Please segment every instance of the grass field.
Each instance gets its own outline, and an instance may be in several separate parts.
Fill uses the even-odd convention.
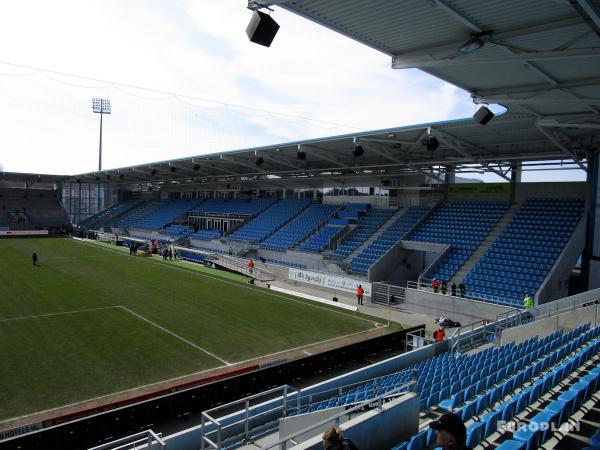
[[[0,386],[0,421],[181,376],[372,329],[379,319],[342,310],[249,285],[243,276],[196,267],[180,262],[164,262],[158,258],[132,257],[116,248],[64,239],[0,239]],[[35,251],[39,257],[39,267],[32,266],[31,255]]]

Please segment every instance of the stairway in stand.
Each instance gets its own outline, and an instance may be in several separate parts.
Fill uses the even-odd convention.
[[[453,282],[458,285],[467,275],[471,270],[479,261],[491,246],[497,238],[505,229],[516,213],[519,208],[520,204],[512,204],[501,219],[498,222],[491,231],[486,238],[461,268],[448,283],[450,286]]]

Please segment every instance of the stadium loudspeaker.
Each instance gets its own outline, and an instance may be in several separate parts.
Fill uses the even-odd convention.
[[[254,11],[251,19],[246,29],[246,33],[250,41],[269,48],[273,40],[280,27],[271,16],[259,11]]]
[[[304,151],[300,150],[297,153],[297,159],[300,160],[306,160],[306,153]]]
[[[364,154],[364,148],[360,145],[356,145],[354,149],[353,150],[353,155],[356,157],[358,157]]]
[[[486,124],[494,117],[494,113],[490,111],[487,107],[483,106],[481,108],[477,110],[473,117],[476,122],[482,125]]]
[[[262,157],[258,156],[255,161],[255,164],[257,167],[260,166],[264,163],[264,159]]]

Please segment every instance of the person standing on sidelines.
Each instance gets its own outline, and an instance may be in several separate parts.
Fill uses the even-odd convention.
[[[524,299],[524,305],[526,310],[533,308],[534,304],[534,300],[530,294],[526,294],[525,298]]]
[[[37,264],[38,257],[36,253],[34,252],[32,255],[32,257],[33,265],[36,266]]]
[[[363,305],[363,300],[364,290],[361,285],[358,285],[356,292],[358,303],[358,305]]]
[[[442,342],[445,338],[445,332],[444,328],[440,326],[433,334],[434,339],[436,343],[438,342]]]

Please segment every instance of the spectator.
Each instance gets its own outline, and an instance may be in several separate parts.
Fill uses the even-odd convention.
[[[439,281],[435,278],[434,278],[431,283],[431,287],[432,287],[434,293],[438,293],[438,290],[440,285]]]
[[[445,338],[445,332],[444,328],[440,326],[433,334],[434,339],[436,343],[438,342],[442,342]]]
[[[447,293],[447,287],[448,289],[447,281],[445,280],[443,280],[441,284],[441,291],[443,295],[446,295]]]
[[[250,259],[248,263],[248,269],[250,274],[252,274],[254,266],[254,263],[252,259]]]
[[[359,284],[356,290],[357,299],[358,301],[358,305],[363,305],[363,300],[364,290],[360,284]]]
[[[453,282],[451,286],[451,294],[452,296],[456,296],[457,287],[455,282]]]
[[[466,427],[458,415],[454,414],[445,414],[435,421],[431,422],[430,427],[436,432],[437,438],[436,445],[445,450],[471,450],[466,445]]]
[[[533,308],[534,304],[534,300],[531,296],[531,295],[527,293],[524,299],[524,305],[526,310]]]
[[[357,450],[357,448],[350,439],[343,438],[342,434],[342,430],[332,427],[325,432],[322,439],[323,443],[323,448],[329,450]]]
[[[164,261],[166,261],[168,256],[168,251],[167,247],[164,247],[162,252],[163,260]]]
[[[458,287],[460,294],[461,298],[465,298],[466,289],[465,285],[461,282],[458,286]]]

